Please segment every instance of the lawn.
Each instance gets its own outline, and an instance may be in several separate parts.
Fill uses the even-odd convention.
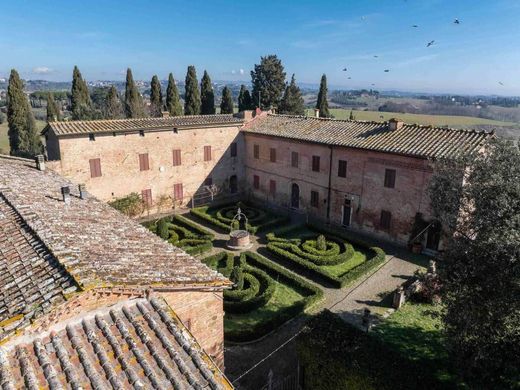
[[[4,123],[0,124],[0,154],[9,154],[10,149],[9,145],[8,132],[8,124],[6,119]],[[38,130],[40,131],[44,128],[47,123],[44,121],[36,120],[36,125]]]
[[[414,114],[389,112],[371,111],[358,111],[354,110],[353,114],[356,120],[377,121],[385,121],[396,117],[401,119],[406,123],[425,125],[456,127],[469,127],[479,125],[504,126],[518,126],[518,123],[486,119],[482,118],[462,116],[433,115],[421,114]],[[351,109],[329,109],[335,119],[349,119]],[[307,115],[310,116],[314,115],[314,110],[307,109]]]
[[[399,352],[410,360],[420,362],[420,364],[429,367],[438,379],[445,381],[453,381],[454,377],[450,371],[449,354],[444,344],[443,327],[442,321],[440,316],[442,307],[438,305],[423,304],[411,302],[407,302],[401,308],[391,315],[373,330],[372,334],[382,340],[390,347]]]

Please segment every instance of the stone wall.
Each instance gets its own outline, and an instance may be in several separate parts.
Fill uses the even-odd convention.
[[[293,183],[299,187],[299,212],[325,220],[329,214],[331,223],[341,226],[346,199],[350,200],[351,211],[350,228],[363,231],[405,245],[410,238],[410,234],[416,213],[422,213],[424,220],[432,220],[427,187],[433,170],[428,160],[386,153],[381,153],[342,147],[333,147],[317,144],[253,134],[245,132],[246,158],[245,156],[247,186],[251,194],[258,200],[291,208],[291,195]],[[385,188],[385,169],[392,169],[396,171],[395,188]],[[380,226],[382,209],[391,212],[390,228],[385,229]],[[339,159],[347,161],[347,173],[345,178],[338,176]],[[319,156],[320,161],[319,173],[312,170],[312,156]],[[318,193],[318,203],[311,206],[311,190]],[[298,167],[292,167],[292,152],[298,152]],[[270,162],[270,148],[276,148],[276,162]],[[254,189],[254,174],[260,177],[260,189]],[[274,196],[270,192],[270,180],[276,181],[276,192]],[[254,145],[258,145],[260,154],[258,159],[254,159]],[[330,205],[328,205],[329,179],[332,152],[332,168],[330,178]]]

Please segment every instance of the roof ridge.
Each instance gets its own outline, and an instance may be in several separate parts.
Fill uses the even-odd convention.
[[[67,120],[50,122],[46,123],[49,125],[74,123],[75,124],[91,123],[108,122],[126,122],[146,120],[156,121],[160,121],[175,118],[184,118],[188,119],[195,118],[218,117],[223,117],[234,116],[234,114],[208,114],[186,115],[173,116],[159,117],[151,117],[129,118],[98,119],[82,120]]]

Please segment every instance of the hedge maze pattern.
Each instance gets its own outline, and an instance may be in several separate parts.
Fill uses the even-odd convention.
[[[149,229],[165,240],[182,249],[189,254],[196,255],[204,253],[212,249],[212,242],[214,235],[186,218],[178,215],[171,216],[160,219],[154,223],[148,224]]]
[[[246,315],[267,304],[273,296],[278,283],[282,283],[298,291],[305,297],[303,301],[275,312],[267,319],[250,328],[237,330],[233,332],[227,332],[225,336],[227,340],[240,341],[246,341],[256,339],[266,334],[301,312],[321,298],[323,294],[321,290],[289,271],[253,252],[243,252],[238,259],[230,252],[221,252],[201,260],[206,264],[232,280],[234,284],[233,289],[224,291],[224,309],[226,313]]]

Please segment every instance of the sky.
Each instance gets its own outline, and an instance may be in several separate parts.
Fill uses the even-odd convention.
[[[25,79],[71,80],[73,66],[77,64],[86,80],[123,80],[126,67],[132,68],[135,79],[149,80],[155,74],[164,80],[171,71],[176,79],[184,79],[188,65],[196,65],[199,78],[206,68],[213,80],[250,81],[250,71],[263,55],[276,54],[283,61],[288,80],[294,72],[297,82],[318,84],[322,74],[326,73],[330,87],[470,94],[520,95],[520,0],[305,0],[293,1],[273,0],[251,1],[198,0],[124,1],[0,0],[0,77],[7,77],[11,68],[16,68]],[[435,41],[431,47],[425,47],[429,41]],[[457,17],[461,24],[453,23]]]

